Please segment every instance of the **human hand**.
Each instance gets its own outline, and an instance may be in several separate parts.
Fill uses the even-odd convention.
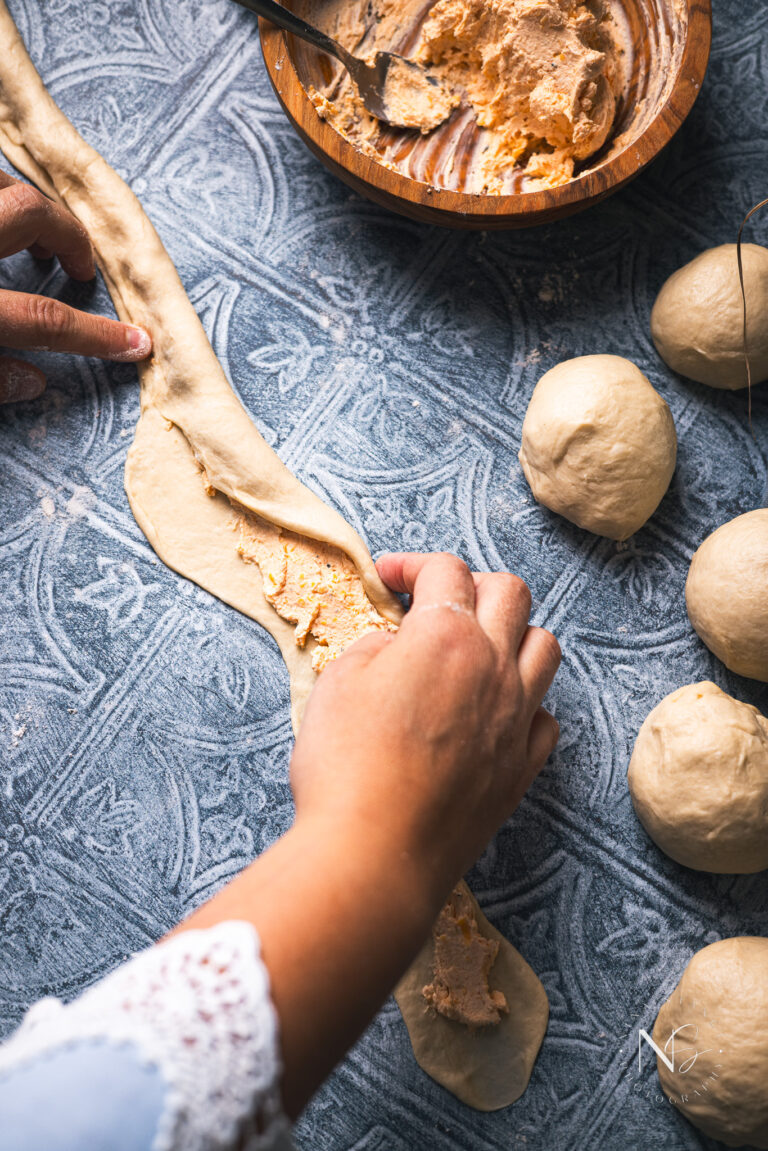
[[[295,1116],[364,1027],[420,948],[451,888],[515,807],[557,741],[557,723],[539,706],[560,662],[559,644],[548,632],[529,627],[530,594],[521,580],[506,574],[474,575],[453,555],[386,555],[376,564],[382,578],[394,591],[411,594],[413,606],[396,634],[379,632],[365,636],[322,672],[309,701],[290,767],[297,812],[294,826],[273,846],[177,929],[182,931],[232,919],[246,919],[256,926],[278,1016],[284,1065],[281,1091],[288,1114]]]
[[[472,574],[463,562],[450,555],[399,554],[382,557],[377,565],[380,576],[394,591],[410,593],[413,603],[397,634],[376,632],[366,636],[323,672],[311,695],[294,753],[290,776],[296,800],[297,826],[309,820],[337,835],[350,834],[362,843],[389,844],[394,858],[412,858],[439,903],[459,876],[474,862],[501,823],[511,814],[558,741],[558,723],[540,706],[560,662],[559,644],[549,632],[528,626],[531,598],[525,583],[509,574]]]
[[[0,346],[17,349],[23,348],[61,351],[122,361],[138,361],[151,353],[151,338],[143,329],[76,310],[55,299],[0,289]],[[0,259],[27,248],[40,259],[57,256],[64,271],[74,279],[84,281],[96,275],[93,250],[85,229],[73,215],[31,187],[0,171]],[[45,389],[45,377],[39,369],[19,359],[0,355],[0,403],[34,399]]]

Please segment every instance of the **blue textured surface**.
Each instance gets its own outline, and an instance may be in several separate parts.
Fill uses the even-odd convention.
[[[512,568],[531,582],[537,619],[559,634],[565,661],[550,699],[562,726],[561,747],[521,808],[469,876],[485,910],[541,975],[553,1006],[549,1030],[529,1089],[517,1106],[490,1116],[465,1109],[416,1068],[399,1013],[390,1003],[309,1109],[296,1134],[302,1151],[418,1151],[711,1146],[654,1094],[655,1072],[635,1073],[637,1027],[648,1027],[693,951],[724,934],[767,932],[765,877],[712,877],[683,870],[654,848],[632,815],[624,774],[635,733],[650,708],[673,687],[705,677],[768,711],[767,688],[730,676],[693,636],[683,608],[683,585],[691,552],[714,526],[767,500],[768,386],[755,394],[753,439],[743,394],[720,394],[675,378],[656,357],[647,329],[651,303],[665,276],[704,247],[733,239],[742,212],[768,193],[768,12],[763,4],[717,0],[714,54],[705,89],[689,121],[663,157],[627,190],[583,216],[531,233],[471,235],[418,226],[371,206],[326,174],[296,138],[269,90],[251,17],[224,0],[13,1],[11,6],[47,84],[79,129],[131,183],[158,227],[233,383],[271,443],[304,480],[344,512],[376,550],[402,547],[456,550],[477,568]],[[122,485],[123,462],[139,407],[133,369],[41,355],[51,386],[40,402],[0,413],[0,681],[0,1029],[10,1032],[29,1003],[45,993],[69,997],[158,936],[280,834],[290,822],[288,681],[274,644],[253,624],[161,566],[131,518]],[[679,466],[670,492],[650,525],[623,546],[581,532],[533,503],[516,459],[525,404],[540,373],[563,357],[601,351],[625,354],[638,363],[672,406],[680,439]],[[0,264],[0,286],[51,292],[71,302],[111,311],[103,285],[89,290],[22,254]],[[766,219],[751,234],[768,238]]]

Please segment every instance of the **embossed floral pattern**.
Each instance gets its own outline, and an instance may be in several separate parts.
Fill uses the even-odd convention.
[[[635,1086],[636,1027],[648,1028],[693,950],[721,935],[768,932],[765,895],[760,879],[712,877],[679,869],[653,846],[632,814],[625,774],[635,734],[650,708],[676,686],[707,676],[768,712],[765,688],[729,676],[692,634],[682,594],[690,554],[716,524],[765,501],[768,479],[768,390],[755,388],[751,431],[743,394],[716,394],[667,373],[651,344],[647,317],[664,277],[706,246],[733,240],[739,217],[767,188],[768,10],[739,0],[717,0],[711,70],[697,107],[672,145],[639,180],[588,213],[536,231],[476,234],[419,226],[362,200],[324,171],[296,136],[275,100],[262,66],[254,19],[230,0],[11,0],[11,7],[54,97],[138,193],[167,245],[219,358],[261,430],[291,468],[351,521],[375,551],[405,547],[455,550],[479,570],[516,570],[532,585],[535,619],[560,637],[565,661],[548,699],[563,728],[561,746],[469,878],[487,913],[541,975],[551,999],[550,1025],[529,1089],[513,1108],[490,1115],[469,1112],[416,1068],[399,1014],[390,1002],[308,1109],[295,1131],[300,1151],[481,1151],[710,1146],[669,1107]],[[10,1032],[29,1002],[47,993],[69,997],[174,924],[288,827],[294,814],[287,774],[291,743],[287,674],[274,643],[254,624],[163,567],[134,522],[122,487],[122,469],[140,404],[132,368],[39,354],[51,384],[37,403],[0,410],[0,1030]],[[680,459],[672,488],[649,525],[623,546],[588,535],[534,503],[516,459],[527,401],[539,375],[564,357],[601,351],[630,356],[670,403],[678,430]],[[2,287],[50,292],[75,305],[110,311],[104,286],[84,287],[22,253],[0,264]],[[757,218],[750,238],[768,239],[768,220]]]

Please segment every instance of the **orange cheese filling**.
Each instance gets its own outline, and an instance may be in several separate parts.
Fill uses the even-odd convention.
[[[396,625],[382,617],[369,600],[355,565],[346,553],[332,545],[306,537],[273,524],[234,504],[237,515],[234,525],[239,535],[238,552],[244,562],[256,564],[261,574],[265,598],[283,618],[296,625],[295,641],[302,648],[311,635],[317,646],[312,658],[312,668],[318,673],[357,639],[372,631],[397,631]]]
[[[441,1015],[472,1028],[483,1027],[496,1024],[509,1009],[504,992],[490,990],[490,973],[499,951],[499,943],[480,934],[471,901],[465,892],[459,888],[454,890],[449,900],[442,910],[433,929],[434,957],[434,975],[432,983],[424,987],[422,993],[428,1005]]]

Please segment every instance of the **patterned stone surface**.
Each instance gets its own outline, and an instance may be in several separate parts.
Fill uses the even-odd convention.
[[[733,240],[741,213],[768,192],[768,10],[741,0],[717,0],[711,73],[690,120],[664,156],[627,190],[586,215],[531,233],[464,235],[407,222],[361,200],[323,171],[294,135],[270,92],[251,17],[224,0],[13,0],[11,7],[51,91],[82,132],[133,185],[163,236],[233,383],[271,443],[302,478],[349,517],[373,548],[452,549],[480,569],[513,568],[531,582],[537,620],[556,630],[566,655],[550,700],[563,727],[560,748],[522,806],[469,876],[486,912],[540,973],[553,1005],[550,1027],[528,1092],[514,1108],[489,1116],[468,1111],[417,1069],[398,1010],[390,1002],[299,1123],[296,1143],[307,1151],[471,1151],[562,1148],[711,1148],[657,1094],[650,1059],[637,1071],[637,1029],[647,1028],[693,951],[720,936],[768,931],[765,877],[710,877],[683,870],[657,852],[632,815],[624,774],[635,733],[650,708],[672,688],[705,676],[766,711],[768,690],[729,675],[693,636],[681,598],[689,558],[702,538],[721,521],[767,501],[768,390],[755,392],[752,435],[743,394],[719,394],[674,377],[657,358],[647,331],[650,306],[664,277],[707,245]],[[123,462],[139,408],[135,371],[88,360],[39,356],[51,383],[42,401],[0,413],[0,683],[0,1030],[10,1032],[29,1003],[44,994],[71,996],[163,932],[277,837],[291,820],[287,678],[275,647],[259,628],[160,565],[131,518],[122,485]],[[623,546],[586,535],[533,503],[516,459],[526,402],[539,374],[563,357],[599,351],[626,354],[640,365],[673,407],[681,455],[673,487],[650,525]],[[48,292],[77,305],[110,311],[105,289],[69,283],[60,271],[21,255],[0,263],[0,286]],[[768,218],[754,223],[753,238],[768,239]]]

